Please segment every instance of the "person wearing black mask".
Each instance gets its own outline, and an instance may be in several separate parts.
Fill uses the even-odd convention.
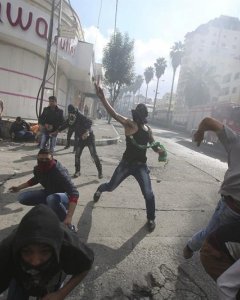
[[[154,140],[151,129],[147,124],[146,126],[148,113],[146,105],[142,104],[137,105],[136,109],[132,110],[132,114],[133,120],[128,119],[117,113],[105,98],[103,91],[99,86],[95,84],[96,93],[109,114],[117,121],[122,124],[125,130],[126,142],[126,149],[120,162],[113,174],[109,182],[100,185],[95,193],[93,198],[94,202],[98,201],[102,192],[112,191],[118,187],[121,182],[131,175],[135,177],[140,187],[146,203],[147,217],[147,227],[150,232],[155,229],[155,198],[152,190],[150,177],[149,174],[149,170],[146,163],[147,160],[146,153],[148,143],[152,144]],[[165,155],[165,151],[156,145],[151,148],[160,155]]]
[[[98,177],[100,180],[103,176],[102,171],[102,166],[99,158],[97,154],[95,142],[95,137],[93,131],[91,127],[92,125],[92,121],[81,113],[80,111],[71,104],[68,107],[68,118],[63,125],[58,128],[58,131],[61,131],[69,127],[73,127],[75,132],[75,172],[74,177],[76,178],[81,175],[80,170],[80,160],[83,149],[87,146],[89,149],[91,156],[95,163],[96,167],[98,171]]]
[[[61,223],[53,211],[45,205],[40,204],[29,211],[22,219],[20,223],[12,233],[0,242],[0,295],[8,288],[8,293],[7,300],[28,300],[31,295],[38,299],[45,300],[55,299],[60,300],[65,299],[70,292],[81,282],[91,268],[95,256],[89,247],[79,240],[78,236]],[[66,281],[66,275],[71,275],[70,279]]]
[[[50,150],[46,149],[41,149],[38,154],[37,159],[38,164],[34,168],[33,172],[34,176],[26,182],[18,186],[14,186],[10,187],[10,192],[17,192],[28,187],[33,186],[39,183],[43,186],[44,189],[38,190],[25,191],[18,196],[18,201],[22,204],[26,205],[33,206],[37,205],[41,203],[45,204],[52,208],[58,216],[60,220],[66,224],[71,227],[72,219],[79,196],[79,192],[73,183],[68,173],[67,169],[62,166],[61,163],[54,159]]]

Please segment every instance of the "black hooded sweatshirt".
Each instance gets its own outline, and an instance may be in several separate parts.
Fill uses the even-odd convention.
[[[6,238],[0,244],[0,294],[8,288],[12,279],[16,280],[30,296],[34,296],[41,297],[47,293],[52,292],[51,287],[51,281],[62,273],[69,275],[77,275],[90,269],[94,259],[94,255],[91,249],[81,242],[75,233],[71,231],[59,221],[55,213],[45,205],[40,204],[31,209],[22,219],[17,228]],[[53,254],[49,261],[44,264],[44,268],[40,268],[37,277],[38,281],[36,284],[36,277],[27,271],[25,265],[20,256],[20,251],[25,245],[43,243],[49,245],[53,250]]]

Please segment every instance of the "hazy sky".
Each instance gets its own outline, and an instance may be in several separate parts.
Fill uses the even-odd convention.
[[[143,75],[145,67],[153,66],[156,59],[160,57],[164,57],[169,61],[169,51],[174,42],[179,40],[184,41],[184,37],[186,33],[194,30],[200,25],[222,15],[226,15],[240,18],[240,0],[134,0],[118,0],[117,28],[122,32],[128,32],[130,38],[135,39],[135,73]],[[115,14],[116,0],[70,0],[71,4],[80,17],[81,23],[85,33],[85,39],[95,45],[96,60],[101,63],[102,54],[102,50],[108,41],[110,35],[113,31]],[[168,67],[162,78],[159,88],[160,95],[170,90],[172,71],[170,62],[168,62]],[[156,80],[151,83],[149,96],[153,96]],[[145,84],[143,84],[140,92],[145,93]],[[101,11],[99,19],[100,6]]]

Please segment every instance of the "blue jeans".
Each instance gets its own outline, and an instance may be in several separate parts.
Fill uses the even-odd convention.
[[[46,145],[49,140],[50,142],[50,150],[53,154],[54,152],[54,150],[56,145],[57,139],[57,135],[51,136],[53,135],[49,135],[49,132],[45,129],[43,129],[41,133],[41,136],[40,149],[45,149],[47,146]]]
[[[44,190],[38,190],[34,191],[27,191],[22,193],[18,196],[18,200],[21,204],[31,206],[35,206],[39,204],[45,204],[49,206],[57,215],[59,219],[61,222],[65,220],[67,212],[69,201],[67,194],[63,193],[55,193],[50,195]]]
[[[232,210],[225,202],[223,198],[223,196],[219,201],[214,213],[211,218],[208,224],[205,228],[194,234],[188,242],[188,246],[189,246],[191,250],[196,251],[200,250],[204,241],[208,236],[210,233],[214,231],[221,226],[227,224],[238,221],[240,221],[240,215]]]
[[[14,135],[15,133],[15,138],[22,139],[30,140],[34,140],[35,139],[34,134],[30,131],[20,130],[22,131],[15,132]]]
[[[121,182],[125,180],[128,176],[132,175],[137,181],[140,187],[145,200],[147,213],[147,217],[150,221],[155,219],[155,198],[152,189],[150,177],[149,175],[150,171],[145,163],[129,163],[126,161],[122,160],[117,167],[114,172],[110,181],[99,186],[97,190],[101,192],[108,192],[112,191],[118,187]]]

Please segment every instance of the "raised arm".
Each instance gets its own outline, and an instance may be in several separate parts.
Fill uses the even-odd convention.
[[[101,101],[103,105],[107,111],[114,119],[120,123],[125,127],[131,127],[133,126],[132,121],[121,115],[117,113],[114,109],[106,99],[102,89],[103,88],[99,87],[95,82],[95,87],[97,96],[98,96]]]
[[[197,146],[199,146],[204,138],[204,132],[207,131],[213,131],[216,133],[217,133],[223,128],[223,124],[218,121],[215,119],[208,117],[206,118],[204,118],[199,125],[197,132],[194,135],[194,141],[197,142]]]

